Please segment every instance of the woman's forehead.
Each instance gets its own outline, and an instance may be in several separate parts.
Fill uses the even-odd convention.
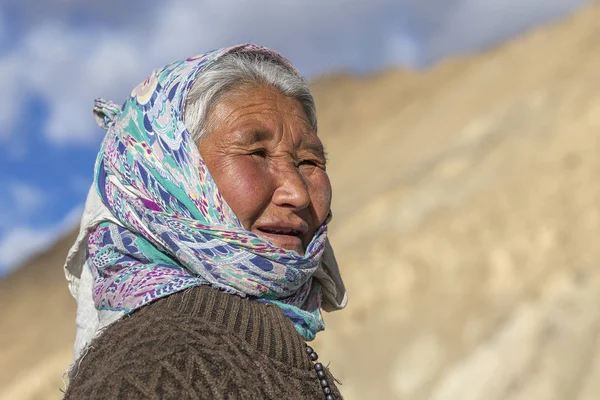
[[[256,85],[245,84],[236,87],[224,94],[214,107],[222,109],[224,113],[229,114],[234,118],[239,118],[249,114],[263,113],[266,114],[273,113],[277,116],[295,116],[307,121],[307,117],[301,102],[294,98],[283,94],[277,89],[269,85]]]
[[[221,99],[212,109],[207,117],[212,131],[221,131],[221,134],[226,133],[230,138],[249,143],[285,138],[305,143],[310,146],[312,142],[321,146],[320,141],[313,129],[300,102],[293,98],[280,94],[276,89],[268,87],[261,87],[254,90],[243,89]]]

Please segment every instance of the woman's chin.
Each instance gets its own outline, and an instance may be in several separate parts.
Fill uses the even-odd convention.
[[[277,247],[297,252],[300,255],[304,255],[305,251],[302,239],[297,236],[281,234],[269,233],[258,231],[257,230],[256,234],[261,237],[268,240]]]

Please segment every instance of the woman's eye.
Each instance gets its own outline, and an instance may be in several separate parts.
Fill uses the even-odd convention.
[[[266,157],[266,151],[263,149],[258,149],[260,150],[255,150],[250,153],[251,156],[261,157],[262,158]]]
[[[300,161],[298,165],[301,166],[319,166],[320,164],[316,160],[312,160],[308,159],[306,160],[304,160]]]

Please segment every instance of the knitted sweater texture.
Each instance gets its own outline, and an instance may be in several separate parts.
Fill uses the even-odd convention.
[[[65,399],[267,399],[325,399],[312,362],[307,355],[305,342],[279,308],[234,296],[202,285],[156,301],[107,327],[101,335],[91,342],[87,352],[80,360],[76,373],[71,377]],[[328,380],[336,399],[342,398],[329,371]]]

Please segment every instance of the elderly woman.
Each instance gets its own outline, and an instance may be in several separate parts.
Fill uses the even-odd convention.
[[[332,311],[345,307],[346,295],[327,236],[327,224],[331,218],[331,186],[327,175],[325,151],[318,137],[314,101],[306,82],[286,59],[275,52],[255,45],[239,45],[176,62],[154,72],[134,90],[122,107],[99,99],[94,110],[99,123],[108,130],[97,159],[94,184],[88,196],[80,233],[65,266],[71,290],[78,303],[75,360],[70,369],[66,399],[164,399],[341,399],[332,374],[319,362],[317,353],[306,343],[324,328],[321,310]]]

